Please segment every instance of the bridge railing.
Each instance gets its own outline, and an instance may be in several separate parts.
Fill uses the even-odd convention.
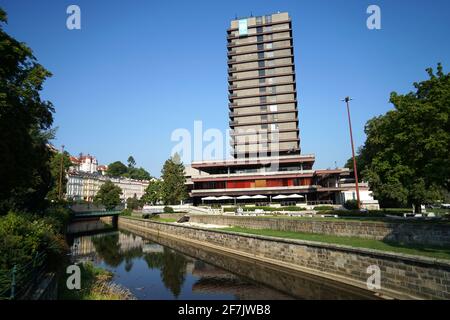
[[[44,272],[46,268],[47,255],[44,253],[36,253],[31,261],[22,265],[18,264],[14,265],[12,269],[8,270],[0,270],[0,300],[15,300],[25,296],[37,283],[37,282]]]
[[[101,216],[105,216],[118,215],[123,211],[93,211],[89,212],[78,212],[73,215],[73,217],[77,218],[80,217]]]

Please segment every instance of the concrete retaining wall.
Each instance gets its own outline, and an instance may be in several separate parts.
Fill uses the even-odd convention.
[[[423,257],[419,257],[337,245],[252,235],[245,235],[202,228],[155,222],[120,217],[119,226],[131,227],[149,231],[159,235],[180,238],[187,242],[198,243],[215,248],[219,250],[229,251],[269,263],[277,264],[349,284],[362,288],[366,288],[366,282],[370,274],[367,273],[367,268],[374,265],[379,267],[381,272],[381,286],[380,293],[390,296],[400,298],[450,299],[450,262]]]
[[[408,244],[424,244],[440,246],[450,246],[450,224],[445,224],[409,222],[398,223],[394,222],[388,222],[347,221],[343,220],[329,221],[324,221],[308,219],[270,218],[217,215],[194,215],[190,217],[190,221],[199,223],[225,225],[236,226],[257,229],[270,229],[274,230],[325,234],[329,235],[359,237],[369,239],[393,241]]]

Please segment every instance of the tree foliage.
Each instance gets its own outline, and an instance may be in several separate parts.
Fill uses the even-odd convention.
[[[115,162],[109,164],[106,172],[108,176],[117,177],[122,176],[129,171],[126,165],[119,161],[115,161]]]
[[[412,204],[419,208],[421,204],[429,202],[442,197],[442,190],[449,191],[450,185],[450,74],[444,74],[442,66],[440,63],[435,74],[431,68],[427,69],[429,79],[418,83],[414,83],[415,91],[403,95],[392,92],[390,102],[394,105],[394,109],[381,116],[369,120],[365,126],[366,140],[358,155],[359,168],[364,178],[368,180],[375,196],[383,206],[402,206]]]
[[[142,201],[137,198],[136,194],[132,197],[128,198],[126,202],[127,202],[127,209],[134,210],[136,210],[142,207]]]
[[[134,168],[136,164],[134,157],[130,155],[127,160],[128,166],[128,168]]]
[[[184,174],[184,166],[179,157],[177,153],[174,156],[165,161],[162,171],[162,181],[163,179],[161,194],[164,204],[179,204],[179,202],[187,198],[187,190],[185,184],[186,180]]]
[[[113,209],[121,203],[120,196],[123,193],[120,187],[115,185],[114,183],[108,180],[102,185],[94,198],[94,203],[103,205],[108,211]]]
[[[141,180],[150,180],[152,177],[150,175],[144,168],[140,167],[141,168],[132,168],[128,169],[128,172],[124,174],[124,176],[132,179]]]
[[[70,154],[65,150],[63,154],[59,152],[53,154],[50,160],[51,180],[51,188],[47,196],[48,200],[53,200],[55,201],[59,199],[59,191],[61,168],[61,160],[62,162],[62,182],[61,184],[62,194],[65,194],[66,190],[67,180],[66,173],[72,164],[70,160]]]
[[[148,185],[142,198],[142,201],[146,203],[154,205],[161,201],[162,197],[162,181],[160,180],[151,180]]]
[[[49,166],[50,152],[46,145],[53,134],[51,130],[54,109],[51,103],[41,99],[40,94],[44,81],[51,76],[50,72],[38,63],[29,47],[9,36],[3,29],[3,25],[7,20],[5,12],[0,7],[0,151],[0,214],[6,214],[8,210],[14,208],[20,210],[35,210],[46,206],[45,198],[51,185],[51,174]]]
[[[128,166],[119,161],[116,161],[108,165],[107,175],[114,177],[124,177],[132,179],[141,180],[150,180],[151,178],[150,174],[142,167],[137,168],[135,167],[136,163],[133,157],[129,155],[128,161],[127,159]]]
[[[33,215],[10,212],[7,215],[0,217],[0,270],[10,270],[15,264],[22,265],[31,262],[36,253],[40,253],[45,252],[49,255],[48,262],[55,262],[60,259],[61,255],[67,251],[67,245],[59,227],[64,215],[67,215],[67,210],[62,209],[57,216],[43,219]]]

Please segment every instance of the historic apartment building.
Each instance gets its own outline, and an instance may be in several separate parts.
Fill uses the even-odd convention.
[[[188,180],[187,185],[194,204],[235,203],[278,204],[283,205],[302,204],[341,204],[350,197],[354,197],[354,184],[349,184],[346,180],[351,173],[345,168],[314,170],[315,155],[300,154],[300,140],[298,123],[297,94],[294,55],[292,20],[287,12],[232,20],[227,35],[229,110],[229,125],[231,130],[232,160],[194,161],[186,173]],[[364,193],[363,205],[374,207],[379,206],[373,199],[367,185],[362,184],[360,192]]]
[[[107,177],[98,173],[90,173],[78,171],[69,171],[67,174],[66,198],[76,201],[80,200],[92,202],[99,189],[105,182],[109,180],[122,189],[121,201],[124,201],[135,196],[139,199],[143,196],[150,181],[142,180],[137,180],[126,178]]]
[[[122,190],[121,200],[124,201],[135,196],[140,199],[143,195],[150,181],[142,180],[137,180],[119,177],[107,177],[106,174],[107,166],[103,165],[98,165],[97,159],[93,156],[80,154],[79,157],[70,156],[72,164],[67,174],[66,198],[76,201],[80,200],[92,202],[100,187],[108,180],[112,181],[115,185],[119,186]]]

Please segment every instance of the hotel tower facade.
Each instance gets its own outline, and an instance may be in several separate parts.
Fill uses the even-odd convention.
[[[195,204],[211,203],[272,205],[339,204],[344,202],[354,186],[345,182],[350,172],[345,168],[339,168],[323,170],[314,170],[315,155],[309,154],[301,154],[298,120],[297,95],[292,29],[292,20],[287,12],[232,20],[227,32],[227,47],[230,139],[232,150],[232,158],[227,160],[194,161],[188,175],[190,196]],[[361,192],[367,194],[370,201],[370,195],[367,185],[361,185]]]
[[[236,158],[265,154],[269,156],[276,155],[287,155],[300,154],[300,148],[294,56],[291,19],[287,13],[277,14],[233,20],[227,32],[229,101],[231,138],[232,147]]]

